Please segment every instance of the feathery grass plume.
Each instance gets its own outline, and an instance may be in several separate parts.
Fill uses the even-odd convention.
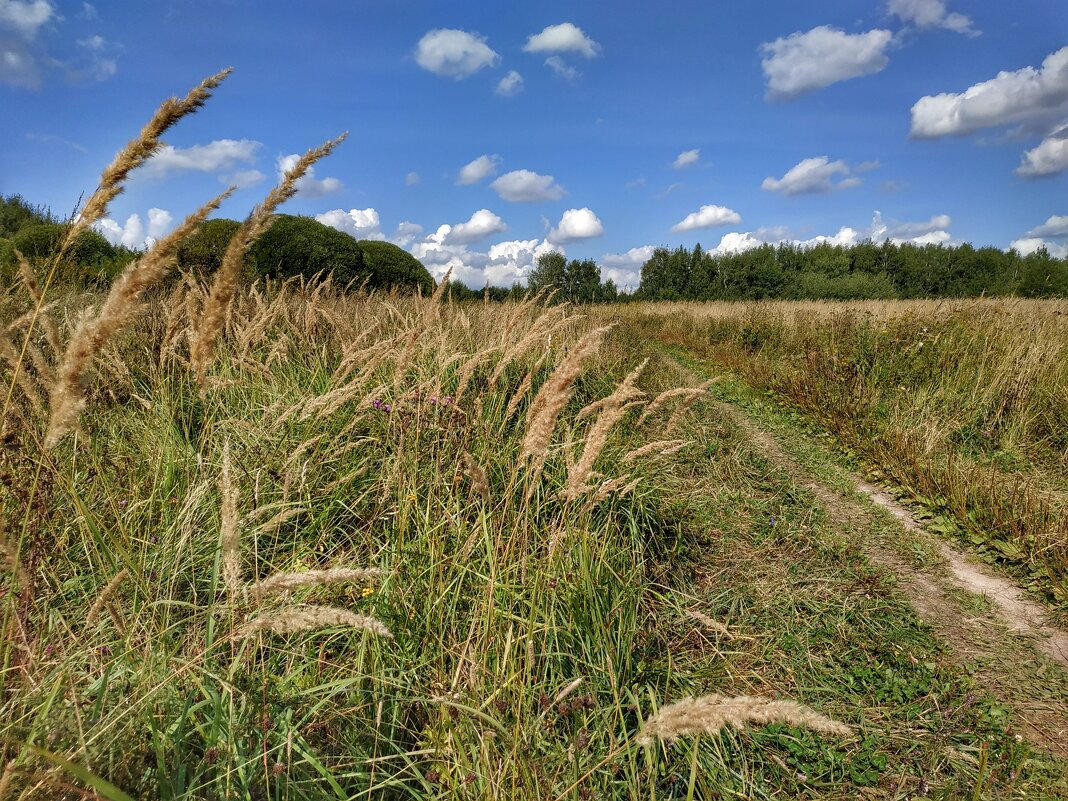
[[[36,413],[43,417],[45,413],[45,402],[42,392],[38,387],[34,378],[23,368],[21,355],[18,349],[8,340],[6,336],[0,335],[0,358],[9,363],[13,381],[13,386],[18,386]]]
[[[239,281],[242,262],[247,251],[271,224],[275,210],[280,204],[293,197],[298,191],[297,183],[314,163],[328,155],[346,138],[347,133],[306,152],[282,180],[250,214],[231,238],[203,305],[191,346],[190,362],[202,391],[206,390],[207,370],[214,353],[216,342],[225,324],[228,311]]]
[[[241,584],[241,557],[240,526],[237,508],[238,492],[233,477],[229,441],[225,441],[223,448],[219,487],[221,499],[220,508],[220,541],[223,577],[231,603],[236,602]]]
[[[34,304],[34,310],[30,314],[35,315],[41,320],[47,341],[53,352],[53,356],[57,358],[62,349],[61,342],[57,328],[49,313],[49,308],[45,304],[45,300],[29,262],[19,250],[15,248],[14,253],[18,263],[20,276]]]
[[[559,415],[571,397],[574,382],[582,373],[584,362],[598,351],[603,337],[612,326],[605,326],[591,331],[582,338],[541,387],[528,411],[526,432],[521,451],[521,460],[530,459],[532,463],[531,488],[539,476],[547,456],[549,442]]]
[[[706,392],[708,387],[720,379],[716,377],[707,381],[696,387],[683,387],[666,390],[658,395],[645,409],[637,422],[642,423],[670,400],[679,397],[687,399],[698,397]]]
[[[162,145],[160,137],[182,118],[202,107],[211,96],[213,90],[232,72],[232,68],[228,68],[206,78],[189,92],[183,100],[173,97],[163,103],[144,127],[137,138],[133,139],[117,154],[112,162],[103,172],[98,187],[86,202],[77,218],[71,226],[56,258],[60,258],[81,231],[100,219],[106,214],[108,205],[123,189],[123,184],[132,170],[144,164]]]
[[[568,697],[571,694],[584,682],[584,677],[580,676],[573,680],[567,685],[559,691],[553,701],[554,705],[558,704]]]
[[[626,464],[654,453],[658,456],[669,455],[690,444],[691,440],[675,439],[673,440],[657,440],[627,452],[622,458],[622,462]]]
[[[341,583],[364,582],[381,577],[385,572],[378,568],[331,568],[318,570],[309,570],[301,572],[287,572],[274,574],[253,586],[253,594],[260,597],[276,593],[287,592],[307,587],[331,585]]]
[[[611,429],[619,422],[635,400],[645,394],[634,385],[650,360],[646,359],[626,377],[611,395],[588,405],[577,414],[579,419],[595,412],[599,412],[597,419],[591,427],[580,459],[570,467],[567,482],[560,495],[565,499],[574,499],[594,489],[588,482],[593,473],[593,467],[607,442]]]
[[[734,639],[733,635],[726,625],[697,610],[686,610],[686,614],[710,630],[715,632],[729,639]]]
[[[99,617],[108,602],[110,597],[124,580],[128,577],[129,572],[125,567],[118,572],[104,588],[99,595],[87,615],[85,625],[87,629],[91,629]]]
[[[82,320],[73,333],[59,364],[51,391],[51,416],[45,443],[47,447],[54,447],[62,437],[74,428],[86,401],[85,394],[89,368],[94,358],[111,338],[130,323],[142,308],[141,298],[147,289],[160,281],[174,265],[179,244],[213,211],[232,193],[232,188],[221,194],[189,216],[172,232],[154,244],[148,252],[127,266],[113,283],[101,308],[94,316]]]
[[[487,473],[485,469],[478,464],[472,455],[465,450],[462,455],[464,469],[470,480],[472,490],[481,496],[488,503],[490,495],[490,491]]]
[[[499,350],[499,346],[492,346],[474,354],[463,364],[458,372],[459,377],[454,396],[457,403],[462,400],[480,362],[491,354]]]
[[[670,434],[682,419],[686,413],[694,404],[701,397],[706,394],[709,386],[717,381],[719,378],[712,378],[700,385],[695,392],[684,398],[678,405],[665,426],[664,430],[665,434]]]
[[[671,742],[683,736],[701,734],[718,734],[727,724],[742,729],[748,724],[764,725],[779,723],[809,729],[820,733],[847,736],[853,732],[850,727],[814,711],[797,702],[786,700],[773,700],[751,696],[728,697],[716,694],[695,698],[686,698],[663,707],[645,722],[637,742],[642,745],[649,745],[655,740]]]
[[[510,399],[505,411],[503,418],[505,422],[509,421],[517,408],[526,396],[532,385],[535,376],[549,356],[550,351],[546,350],[538,359],[525,376],[523,380]]]
[[[384,623],[372,616],[359,614],[335,607],[305,605],[284,609],[259,616],[248,623],[240,632],[240,636],[246,636],[261,631],[268,631],[279,634],[293,634],[331,627],[346,627],[364,630],[387,639],[392,639],[392,635]]]
[[[591,508],[595,505],[607,499],[610,495],[614,494],[618,497],[624,497],[633,491],[641,481],[640,477],[631,479],[631,475],[627,475],[607,480],[602,483],[595,493],[591,495],[586,508]]]

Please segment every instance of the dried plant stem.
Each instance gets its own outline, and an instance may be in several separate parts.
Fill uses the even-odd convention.
[[[129,573],[127,569],[123,568],[118,572],[104,588],[99,595],[89,612],[86,618],[86,629],[92,628],[107,604],[110,597],[122,582],[128,577]]]
[[[308,587],[323,586],[341,583],[364,582],[381,577],[385,573],[379,568],[332,568],[328,569],[286,573],[276,573],[253,586],[253,594],[258,597],[295,590]]]
[[[159,241],[143,256],[126,267],[113,283],[99,313],[80,322],[71,338],[60,362],[51,391],[51,417],[45,443],[47,447],[54,447],[62,437],[73,429],[84,406],[88,371],[93,359],[113,336],[129,324],[142,309],[141,299],[146,289],[159,282],[174,265],[179,244],[196,229],[199,225],[233,190],[229,189],[190,215],[171,233]]]
[[[272,222],[274,212],[279,205],[294,196],[298,190],[297,183],[314,163],[326,156],[348,135],[342,135],[306,152],[282,180],[251,213],[231,239],[204,303],[195,330],[191,347],[190,362],[202,390],[206,389],[208,367],[214,354],[216,342],[224,327],[230,304],[239,282],[241,268],[245,255],[254,242],[265,232]]]
[[[219,488],[221,498],[220,509],[220,534],[222,569],[223,578],[231,603],[237,603],[241,582],[241,556],[240,527],[237,507],[238,493],[233,477],[229,442],[225,442],[223,449]]]
[[[344,609],[324,606],[298,606],[262,615],[249,622],[240,632],[238,636],[247,636],[259,631],[268,631],[280,634],[295,634],[330,627],[344,627],[365,630],[387,639],[393,639],[389,629],[378,619],[368,615],[357,614]]]
[[[682,736],[701,734],[718,734],[727,724],[742,729],[748,724],[765,725],[776,722],[840,736],[848,736],[852,731],[848,726],[816,712],[796,702],[788,700],[773,700],[750,696],[727,697],[717,694],[696,698],[686,698],[663,707],[646,722],[638,739],[639,744],[648,745],[657,740],[672,742]]]
[[[626,464],[653,454],[659,456],[671,454],[690,444],[690,440],[676,439],[671,440],[658,440],[632,450],[626,453],[622,458],[622,462]]]

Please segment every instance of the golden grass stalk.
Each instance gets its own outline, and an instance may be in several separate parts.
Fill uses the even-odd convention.
[[[259,616],[248,623],[240,632],[239,636],[246,636],[261,631],[268,631],[282,635],[299,633],[333,627],[344,627],[364,630],[388,639],[392,639],[392,635],[384,623],[372,616],[359,614],[335,607],[305,605],[284,609]]]
[[[237,601],[241,583],[241,556],[240,527],[237,507],[238,493],[233,477],[229,443],[227,440],[223,448],[219,487],[221,499],[220,508],[220,534],[222,570],[224,580],[231,603]]]
[[[20,352],[4,335],[0,334],[0,357],[10,365],[14,384],[19,387],[35,412],[42,417],[45,413],[45,401],[42,393],[33,377],[29,375],[28,371],[22,368],[22,358]]]
[[[695,399],[705,393],[710,384],[717,382],[718,378],[713,378],[703,383],[698,387],[685,387],[670,389],[659,394],[645,409],[638,422],[642,423],[669,401],[680,396],[686,400]]]
[[[695,391],[681,401],[672,414],[664,428],[664,432],[668,434],[674,430],[687,412],[699,398],[706,394],[708,388],[711,384],[716,382],[719,378],[713,378],[701,384]]]
[[[726,625],[697,610],[686,610],[687,615],[707,628],[712,631],[723,636],[728,639],[734,639],[733,635]]]
[[[131,171],[145,163],[162,145],[161,136],[182,118],[202,107],[211,96],[213,90],[232,72],[232,68],[227,68],[205,79],[195,87],[182,99],[172,97],[163,103],[144,127],[137,138],[130,141],[115,157],[111,164],[104,170],[98,187],[85,203],[78,217],[71,226],[57,257],[59,259],[81,231],[100,219],[107,213],[108,204],[123,191],[123,184]]]
[[[564,499],[574,499],[594,489],[588,482],[593,473],[593,467],[606,444],[611,431],[634,401],[645,394],[634,385],[649,362],[647,358],[626,377],[611,395],[589,405],[579,412],[578,419],[595,412],[599,412],[597,419],[591,427],[580,459],[570,467],[567,482],[561,494]]]
[[[532,385],[535,376],[549,355],[548,349],[539,358],[527,373],[523,380],[510,399],[505,411],[504,419],[506,421],[510,420],[515,411],[526,396]]]
[[[190,362],[202,390],[206,389],[208,367],[214,354],[216,342],[225,324],[228,311],[240,278],[241,267],[246,253],[252,245],[270,226],[274,212],[279,205],[294,196],[298,190],[297,183],[314,163],[331,153],[348,135],[342,135],[306,152],[282,180],[249,215],[230,241],[203,305],[191,345]]]
[[[34,304],[33,314],[41,319],[46,338],[55,358],[57,358],[62,349],[57,327],[48,312],[44,297],[29,262],[19,250],[15,249],[14,253],[18,263],[20,276]]]
[[[796,702],[788,700],[773,700],[751,696],[728,697],[716,694],[695,698],[686,698],[663,707],[645,723],[638,739],[640,745],[650,745],[655,739],[671,743],[682,736],[705,734],[718,734],[727,724],[742,729],[749,724],[764,725],[780,723],[809,729],[820,733],[847,736],[853,732],[850,727],[814,711]]]
[[[90,610],[86,618],[86,629],[92,628],[107,604],[110,597],[124,580],[128,577],[129,572],[125,567],[118,572],[104,588],[99,595]]]
[[[232,187],[189,216],[175,230],[159,241],[144,255],[126,267],[113,283],[101,308],[96,315],[83,319],[74,332],[61,359],[51,391],[51,415],[45,445],[52,448],[75,426],[86,401],[85,395],[89,368],[94,358],[111,338],[130,323],[142,308],[141,298],[146,290],[160,281],[174,265],[178,247],[231,192]]]
[[[385,573],[380,568],[332,568],[328,569],[277,573],[253,586],[253,594],[259,597],[310,587],[332,585],[341,583],[364,582],[381,577]]]
[[[626,464],[653,454],[658,456],[669,455],[690,444],[690,440],[678,439],[671,440],[659,440],[651,442],[627,452],[622,458],[622,462]]]
[[[590,331],[581,339],[540,388],[528,412],[526,432],[521,451],[521,459],[530,459],[533,466],[531,485],[539,476],[547,456],[548,446],[558,418],[571,397],[575,380],[581,375],[585,361],[597,352],[604,336],[611,326],[606,326]]]
[[[478,464],[472,455],[468,452],[464,451],[462,456],[464,469],[470,480],[472,490],[483,498],[488,503],[490,495],[490,490],[488,478],[486,470]]]

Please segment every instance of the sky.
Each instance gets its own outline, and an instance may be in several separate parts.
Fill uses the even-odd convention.
[[[219,215],[242,220],[303,151],[346,131],[349,138],[307,178],[283,212],[309,215],[361,239],[386,239],[407,248],[438,278],[448,269],[470,286],[521,284],[539,254],[557,249],[571,258],[592,258],[619,287],[637,287],[641,264],[657,246],[733,251],[778,241],[851,243],[868,238],[1068,252],[1068,0],[764,0],[712,0],[520,3],[413,0],[89,2],[61,0],[0,0],[0,195],[17,193],[66,217],[96,185],[101,170],[168,96],[179,95],[224,66],[235,70],[205,107],[166,134],[166,147],[134,175],[98,228],[113,242],[144,248],[228,184],[239,186]]]

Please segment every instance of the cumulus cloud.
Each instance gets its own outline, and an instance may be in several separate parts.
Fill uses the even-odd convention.
[[[1021,255],[1026,256],[1031,254],[1041,249],[1045,249],[1048,254],[1055,258],[1068,258],[1068,245],[1064,245],[1060,244],[1040,238],[1033,238],[1029,237],[1015,240],[1010,244],[1010,248],[1017,250]]]
[[[520,73],[515,70],[510,70],[498,83],[495,90],[496,95],[507,97],[513,96],[523,90],[523,79]]]
[[[314,216],[318,222],[348,234],[357,239],[384,240],[385,238],[381,231],[381,224],[379,214],[373,207],[363,209],[351,209],[347,212],[341,209],[336,209]]]
[[[594,58],[600,51],[600,45],[588,37],[581,29],[569,22],[548,26],[538,34],[530,36],[522,49],[526,52],[536,53],[547,52],[553,53],[562,52],[569,52],[578,54],[588,58]]]
[[[860,184],[861,180],[852,174],[853,170],[842,160],[831,162],[827,156],[804,159],[784,174],[783,178],[766,177],[760,186],[763,191],[779,192],[785,195],[824,193],[837,189],[854,187]],[[857,167],[857,171],[871,170],[879,162],[867,162]],[[841,176],[841,180],[834,181],[835,176]]]
[[[493,234],[507,231],[507,225],[499,216],[487,209],[482,209],[473,213],[469,221],[451,226],[441,226],[449,229],[441,239],[446,244],[468,244],[485,238]]]
[[[1044,138],[1038,146],[1024,152],[1020,164],[1015,170],[1015,174],[1028,178],[1035,178],[1051,176],[1068,170],[1068,125],[1064,125]]]
[[[603,279],[610,279],[619,287],[625,289],[638,287],[640,283],[640,271],[642,266],[652,255],[655,249],[653,244],[632,248],[624,253],[606,253],[601,258],[601,274]]]
[[[551,230],[547,237],[549,242],[556,244],[566,244],[574,241],[602,236],[604,230],[602,222],[591,209],[585,207],[580,209],[569,209],[564,212],[557,226]]]
[[[147,213],[148,223],[147,229],[140,215],[136,213],[130,215],[121,226],[115,219],[107,218],[99,220],[94,226],[112,245],[123,246],[132,249],[141,249],[150,247],[160,238],[170,232],[173,227],[173,217],[169,211],[158,208],[150,208]]]
[[[468,185],[477,183],[488,177],[495,176],[503,159],[498,155],[483,154],[461,168],[457,176],[456,185]]]
[[[450,29],[436,29],[428,32],[420,40],[417,46],[415,55],[417,63],[423,68],[435,74],[460,80],[468,77],[483,68],[492,66],[498,62],[500,56],[486,44],[485,38],[462,30]]]
[[[489,185],[503,199],[510,202],[540,202],[560,199],[566,194],[564,187],[556,183],[554,177],[550,175],[541,175],[532,171],[523,169],[507,173],[499,177]]]
[[[296,183],[297,194],[303,197],[310,198],[321,197],[339,191],[342,187],[342,183],[338,178],[330,177],[319,179],[315,177],[315,167],[307,167],[306,173]],[[278,157],[276,165],[279,180],[283,179],[298,163],[300,157],[297,153]]]
[[[919,139],[955,135],[965,135],[981,129],[1019,122],[1047,121],[1068,113],[1068,45],[1046,57],[1038,70],[1029,66],[1012,72],[1002,71],[994,78],[973,85],[961,93],[945,93],[923,97],[914,104],[911,110],[910,137]]]
[[[887,10],[904,22],[911,23],[920,29],[943,28],[972,37],[979,36],[980,32],[974,28],[972,20],[963,14],[948,11],[944,0],[889,0]]]
[[[561,248],[539,239],[506,241],[492,245],[488,251],[472,251],[464,244],[450,244],[446,242],[451,229],[450,225],[442,225],[435,232],[412,244],[409,251],[423,263],[435,278],[441,278],[451,268],[453,278],[461,281],[470,287],[478,288],[488,284],[502,286],[508,286],[516,282],[525,283],[527,274],[541,255]]]
[[[414,171],[406,173],[405,180],[405,184],[408,186],[413,186],[419,184],[421,180],[419,173]]]
[[[238,188],[247,188],[261,183],[266,177],[262,172],[256,169],[238,171],[231,174],[219,175],[220,182],[228,185],[232,185]]]
[[[39,29],[51,19],[55,13],[54,5],[47,0],[0,0],[0,28],[11,30],[26,40],[34,39]]]
[[[821,26],[804,33],[798,32],[761,45],[763,71],[767,81],[769,99],[786,99],[842,81],[879,72],[890,62],[886,52],[893,38],[889,30],[876,29],[864,33],[850,34],[829,26]]]
[[[549,57],[545,61],[545,65],[549,67],[557,77],[567,80],[572,80],[578,76],[578,70],[571,66],[559,56],[554,55]]]
[[[700,159],[700,149],[692,149],[680,153],[671,165],[675,169],[682,169],[697,164]]]
[[[1068,237],[1068,215],[1052,215],[1047,219],[1045,223],[1027,232],[1027,237],[1056,237],[1054,238]]]
[[[893,221],[889,223],[884,222],[881,213],[876,210],[870,227],[866,233],[866,238],[879,242],[888,239],[895,244],[911,243],[920,245],[933,244],[949,244],[953,239],[948,229],[951,224],[951,216],[944,214],[933,215],[928,221],[903,222]]]
[[[670,229],[674,232],[680,232],[730,224],[737,224],[741,222],[741,217],[737,212],[727,207],[716,205],[702,205],[699,210],[688,215]]]
[[[401,247],[407,248],[423,231],[423,227],[419,224],[408,221],[402,221],[388,240]]]
[[[238,164],[255,162],[261,143],[253,140],[219,139],[204,145],[197,145],[187,148],[178,148],[166,144],[146,162],[144,169],[153,176],[162,177],[170,173],[187,171],[214,172],[234,169]]]

